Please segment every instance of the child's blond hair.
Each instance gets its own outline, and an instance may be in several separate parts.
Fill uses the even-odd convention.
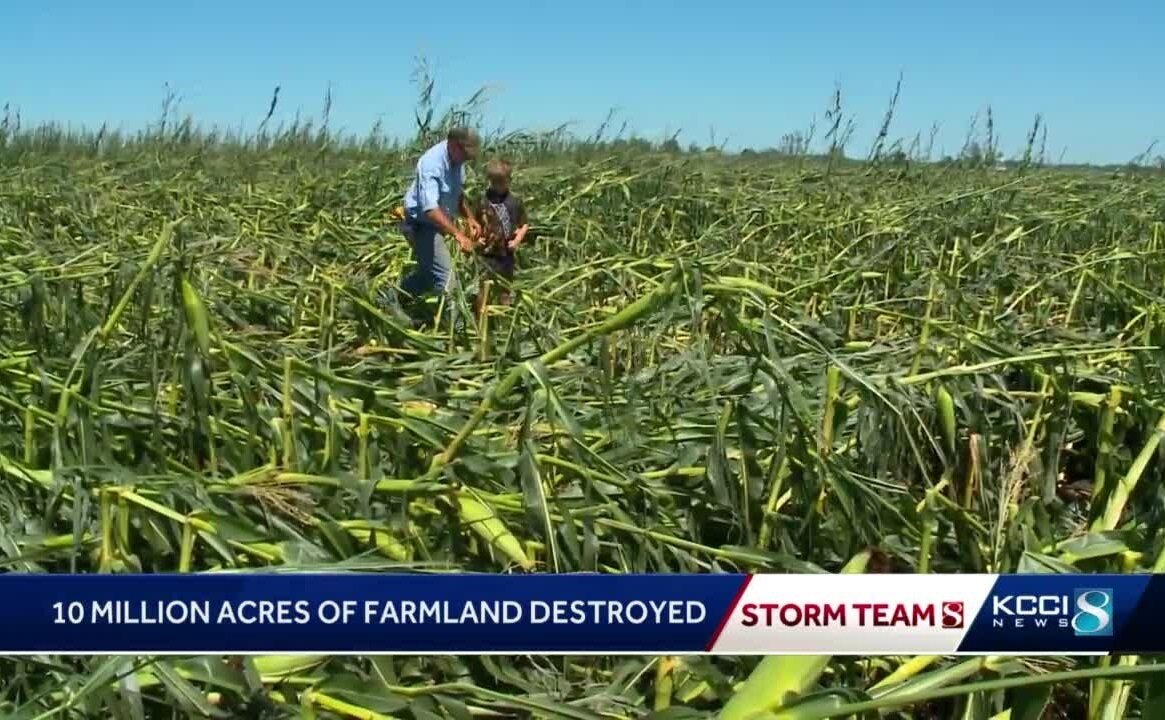
[[[509,162],[499,159],[492,159],[486,164],[485,171],[487,179],[494,180],[509,180],[512,176],[512,166]]]

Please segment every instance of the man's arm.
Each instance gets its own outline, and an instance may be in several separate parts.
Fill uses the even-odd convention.
[[[456,238],[463,235],[461,232],[440,207],[425,211],[425,215],[428,220],[440,230],[442,234]],[[458,243],[462,244],[459,238]]]
[[[456,226],[439,205],[440,190],[437,176],[431,173],[423,173],[418,179],[418,185],[421,209],[426,218],[446,236],[452,236],[463,250],[467,252],[472,249],[472,243]]]

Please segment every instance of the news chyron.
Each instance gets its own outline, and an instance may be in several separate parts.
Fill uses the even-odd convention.
[[[0,616],[0,654],[282,654],[287,653],[594,654],[613,653],[747,655],[795,654],[872,655],[1091,655],[1165,652],[1165,618],[1158,609],[1165,594],[1165,575],[1026,574],[877,575],[821,574],[577,575],[535,574],[462,577],[442,574],[386,576],[363,574],[334,575],[310,583],[291,575],[0,575],[0,591],[7,611]]]

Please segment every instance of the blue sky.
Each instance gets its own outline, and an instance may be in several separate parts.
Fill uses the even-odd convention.
[[[379,118],[390,133],[409,132],[415,93],[409,79],[415,56],[426,55],[437,69],[439,94],[447,101],[465,97],[484,84],[493,87],[486,119],[509,128],[547,129],[569,121],[578,132],[592,132],[612,107],[639,134],[658,138],[682,129],[681,140],[708,144],[711,134],[731,147],[776,145],[783,134],[821,118],[836,83],[858,124],[852,151],[867,150],[900,70],[904,87],[891,136],[909,136],[941,123],[936,149],[956,154],[974,113],[992,105],[1005,153],[1019,152],[1034,115],[1042,112],[1049,126],[1048,154],[1070,161],[1125,162],[1165,132],[1165,95],[1160,90],[1165,64],[1165,2],[1154,0],[1079,1],[831,0],[795,3],[778,0],[624,0],[407,3],[335,0],[325,3],[250,0],[185,2],[0,0],[0,101],[19,107],[26,122],[45,120],[96,127],[105,122],[134,130],[156,119],[166,82],[182,97],[181,109],[205,124],[255,127],[263,117],[273,86],[282,85],[279,119],[319,112],[328,82],[334,90],[333,124],[360,133]]]

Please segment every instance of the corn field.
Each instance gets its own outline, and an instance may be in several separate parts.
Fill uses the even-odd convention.
[[[392,219],[416,157],[404,148],[275,147],[249,150],[141,142],[108,154],[56,148],[0,153],[0,559],[5,571],[32,573],[287,571],[1056,573],[1165,571],[1162,435],[1165,431],[1165,184],[1156,176],[1042,169],[835,166],[716,155],[602,151],[519,154],[515,188],[529,206],[536,236],[521,252],[513,306],[496,306],[460,334],[443,322],[408,328],[378,304],[378,289],[396,283],[410,258]],[[1149,657],[1096,660],[1003,658],[388,657],[0,658],[0,709],[6,718],[450,718],[946,718],[987,719],[1165,717],[1165,685]],[[469,291],[483,273],[463,255],[456,270]]]

